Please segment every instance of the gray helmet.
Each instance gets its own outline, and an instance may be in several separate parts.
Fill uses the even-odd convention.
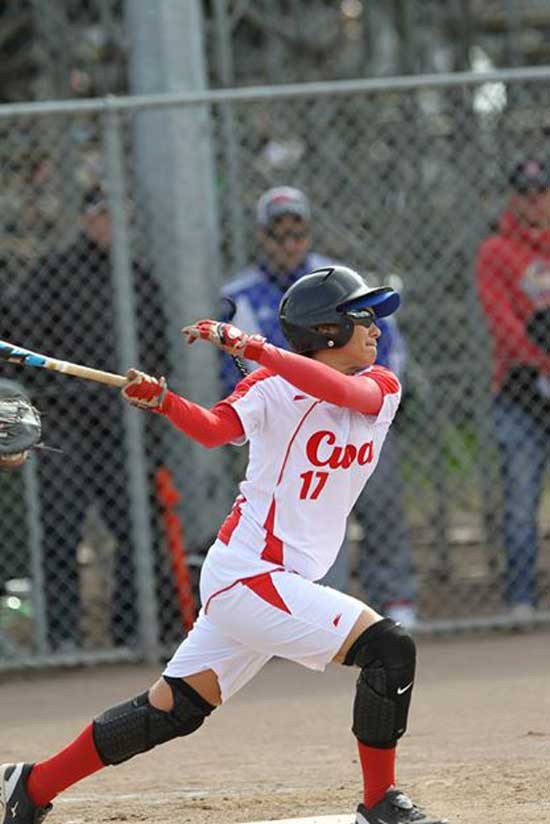
[[[370,308],[378,318],[392,314],[399,307],[400,295],[390,286],[371,288],[358,273],[344,266],[329,266],[314,271],[295,282],[284,294],[279,307],[279,317],[284,334],[293,350],[302,354],[307,354],[326,348],[330,339],[335,349],[344,346],[352,336],[354,328],[354,319],[364,316],[364,309]],[[338,325],[338,332],[329,336],[318,331],[316,327],[325,324]]]

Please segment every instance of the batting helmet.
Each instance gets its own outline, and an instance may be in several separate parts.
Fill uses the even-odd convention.
[[[308,354],[332,346],[338,348],[344,346],[353,335],[354,320],[363,317],[362,309],[371,308],[377,318],[392,314],[398,307],[400,302],[399,294],[389,285],[371,289],[357,272],[342,266],[332,266],[316,270],[301,278],[288,289],[282,298],[279,309],[279,317],[284,334],[293,350],[302,354]],[[338,333],[329,335],[320,331],[317,327],[325,324],[337,325]]]

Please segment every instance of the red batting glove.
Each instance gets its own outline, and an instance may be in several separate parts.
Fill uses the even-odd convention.
[[[187,338],[189,345],[200,339],[207,341],[230,355],[252,360],[258,360],[267,340],[259,335],[252,335],[242,331],[231,324],[205,319],[183,328],[182,332]]]
[[[160,411],[166,395],[167,389],[166,381],[164,377],[157,379],[135,369],[130,369],[127,373],[127,382],[121,391],[122,396],[132,405],[138,408],[144,409]]]

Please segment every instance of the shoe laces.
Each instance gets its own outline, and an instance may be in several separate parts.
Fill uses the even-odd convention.
[[[413,809],[415,806],[410,798],[404,793],[398,790],[391,790],[387,792],[387,798],[390,802],[392,804],[400,809],[409,810]]]
[[[387,800],[397,809],[406,813],[406,817],[402,820],[411,821],[420,821],[425,819],[425,815],[412,801],[406,794],[398,790],[390,790],[386,795]]]

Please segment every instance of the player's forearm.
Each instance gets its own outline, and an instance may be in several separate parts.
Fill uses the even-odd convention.
[[[220,404],[211,409],[207,409],[186,399],[168,390],[161,409],[161,414],[168,418],[173,425],[188,436],[202,445],[209,448],[220,446],[240,439],[245,434],[238,415],[227,405]]]
[[[383,392],[375,381],[365,376],[360,378],[345,375],[318,361],[266,344],[258,354],[257,362],[289,381],[294,386],[312,396],[336,405],[356,410],[364,414],[375,415],[380,411],[383,399]]]

